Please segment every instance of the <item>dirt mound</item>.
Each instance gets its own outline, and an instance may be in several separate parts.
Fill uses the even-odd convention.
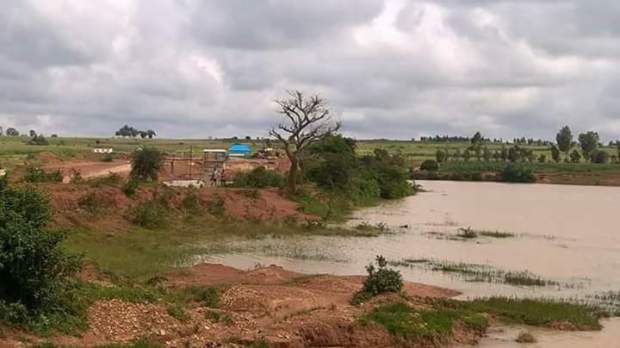
[[[201,197],[203,201],[210,202],[219,199],[223,199],[227,215],[234,217],[246,219],[273,220],[277,220],[289,217],[299,220],[313,220],[317,217],[299,212],[299,204],[289,199],[282,196],[277,189],[243,189],[221,188],[208,188],[200,191]]]
[[[218,347],[237,346],[263,340],[276,347],[306,347],[310,346],[353,347],[391,347],[399,344],[381,327],[373,324],[362,325],[358,318],[372,308],[372,301],[362,306],[352,306],[348,301],[361,286],[363,277],[353,276],[342,277],[327,275],[310,276],[288,271],[278,266],[271,266],[248,271],[239,270],[221,265],[201,264],[188,269],[183,269],[169,275],[166,285],[173,287],[206,286],[227,286],[221,295],[218,308],[207,308],[198,302],[188,304],[180,312],[176,312],[163,302],[147,303],[133,303],[116,300],[97,301],[87,312],[90,329],[79,337],[54,337],[49,340],[61,346],[93,346],[111,343],[122,343],[144,338],[171,347],[193,346],[208,347]],[[406,288],[411,296],[446,296],[457,292],[408,282]],[[460,342],[469,342],[476,339],[477,334],[458,328],[453,337]],[[381,297],[377,301],[405,300],[395,294]],[[8,337],[0,340],[0,345],[11,341]]]
[[[89,309],[88,314],[89,322],[92,334],[106,340],[118,342],[127,342],[142,336],[164,336],[168,334],[172,335],[179,334],[178,330],[181,326],[177,319],[171,317],[162,306],[151,304],[141,304],[129,303],[117,300],[99,301]]]

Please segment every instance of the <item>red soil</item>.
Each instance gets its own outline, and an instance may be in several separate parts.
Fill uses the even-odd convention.
[[[324,275],[304,275],[273,266],[247,271],[235,269],[221,265],[203,264],[169,274],[166,286],[173,288],[196,286],[223,287],[219,308],[205,308],[204,304],[196,303],[186,310],[187,320],[180,320],[172,316],[162,303],[129,303],[118,300],[99,301],[88,310],[89,330],[79,337],[52,337],[51,341],[63,345],[86,346],[115,342],[127,342],[146,337],[170,347],[181,347],[187,344],[197,347],[234,346],[224,343],[233,338],[240,343],[250,343],[257,340],[265,340],[278,347],[339,346],[364,347],[393,347],[397,342],[382,328],[375,325],[362,326],[357,318],[377,303],[392,300],[396,295],[382,296],[361,307],[348,304],[351,298],[362,286],[363,277],[343,277]],[[407,282],[405,290],[410,297],[411,305],[421,305],[425,298],[443,298],[458,295],[455,291]],[[469,343],[477,337],[461,327],[455,334],[459,343]],[[228,316],[229,321],[218,321],[207,315],[209,311]],[[0,346],[14,341],[0,338]],[[437,345],[421,343],[423,347]],[[35,342],[41,339],[31,338]]]

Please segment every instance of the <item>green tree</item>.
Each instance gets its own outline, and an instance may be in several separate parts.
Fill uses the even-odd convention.
[[[579,163],[582,157],[578,150],[573,150],[570,154],[570,158],[572,163]]]
[[[362,169],[361,170],[374,179],[378,183],[381,198],[388,199],[393,199],[405,197],[411,193],[412,189],[407,182],[408,176],[405,165],[404,159],[398,155],[390,155],[386,150],[380,149],[375,149],[373,155],[369,155],[365,156],[360,159]]]
[[[552,145],[550,150],[551,152],[552,160],[557,163],[561,162],[560,151],[556,145]]]
[[[6,130],[6,135],[8,136],[15,137],[20,135],[19,131],[14,128],[11,127]]]
[[[9,304],[20,307],[30,314],[34,314],[51,309],[59,305],[59,297],[68,284],[67,278],[79,270],[80,264],[80,258],[66,253],[60,245],[64,239],[64,234],[46,228],[50,216],[47,199],[40,193],[29,187],[15,189],[8,186],[5,182],[0,185],[0,312],[3,304]]]
[[[558,145],[559,150],[567,154],[570,149],[572,144],[573,138],[572,132],[568,126],[564,126],[557,134],[556,137],[556,141]]]
[[[463,153],[463,158],[465,162],[466,160],[466,162],[470,160],[471,156],[471,151],[468,149],[466,149]]]
[[[513,163],[519,161],[521,158],[521,148],[517,145],[513,145],[508,151],[508,160]]]
[[[430,171],[435,171],[439,169],[439,165],[438,165],[437,161],[428,159],[430,160],[427,160],[423,161],[420,167],[421,170]]]
[[[597,149],[599,142],[599,136],[597,132],[589,131],[588,132],[579,134],[578,140],[585,158],[590,161],[593,151]]]
[[[608,153],[606,151],[602,150],[596,150],[591,153],[591,161],[594,163],[601,164],[605,164],[609,162],[610,157]]]
[[[504,145],[502,145],[502,147],[500,151],[500,157],[503,162],[506,162],[508,158],[508,151]]]
[[[471,144],[475,146],[480,146],[484,140],[484,139],[480,132],[476,132],[472,138],[471,139]]]
[[[132,165],[131,176],[133,179],[146,181],[151,180],[156,181],[158,178],[163,164],[164,156],[162,152],[154,148],[144,148],[134,151],[132,158]]]
[[[312,157],[306,161],[309,162],[307,172],[308,178],[320,186],[330,189],[346,189],[356,171],[357,163],[356,164],[355,150],[356,144],[354,140],[350,138],[346,138],[341,135],[328,135],[308,149]]]
[[[444,150],[438,149],[435,156],[438,163],[442,163],[446,161],[447,159],[447,154]]]
[[[483,149],[483,158],[485,162],[489,162],[491,160],[492,156],[492,154],[490,150],[485,146]]]

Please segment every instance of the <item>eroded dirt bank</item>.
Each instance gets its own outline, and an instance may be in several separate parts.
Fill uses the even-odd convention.
[[[194,303],[186,309],[183,318],[174,314],[170,307],[157,301],[152,303],[133,303],[116,299],[96,302],[88,311],[89,330],[80,337],[54,337],[48,340],[58,345],[79,346],[93,346],[111,343],[131,342],[143,338],[171,347],[209,347],[247,345],[253,342],[264,342],[277,347],[340,346],[363,347],[391,347],[398,343],[383,327],[372,324],[362,325],[358,318],[378,304],[393,300],[396,295],[383,296],[361,306],[352,306],[349,302],[354,293],[361,288],[363,277],[354,276],[304,275],[275,266],[263,267],[248,271],[244,271],[216,264],[201,264],[191,268],[179,270],[163,278],[162,285],[170,289],[217,287],[221,292],[217,304]],[[455,291],[416,283],[406,283],[404,290],[408,302],[415,306],[424,306],[424,299],[453,297],[459,294]],[[452,343],[472,343],[478,339],[477,333],[455,326],[453,338],[450,342],[418,342],[423,346],[442,346]],[[15,337],[0,340],[0,347],[23,346]]]

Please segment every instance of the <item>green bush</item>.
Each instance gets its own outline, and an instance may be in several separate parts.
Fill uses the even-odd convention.
[[[605,164],[609,162],[610,156],[606,151],[602,150],[595,150],[591,155],[591,160],[593,163],[600,164]]]
[[[100,194],[96,192],[90,192],[81,197],[78,201],[78,205],[80,208],[93,215],[96,215],[104,212],[111,208],[115,207],[116,203],[114,199],[104,194]]]
[[[222,216],[226,213],[225,203],[224,199],[220,196],[216,195],[213,200],[208,203],[208,209],[207,209],[210,214],[216,216]]]
[[[42,135],[35,135],[34,137],[29,140],[27,144],[29,145],[33,145],[44,146],[49,145],[49,143],[46,138]]]
[[[44,169],[36,167],[27,167],[26,172],[23,179],[27,182],[33,183],[56,182],[63,182],[63,177],[62,173],[59,169],[48,173]]]
[[[66,253],[60,246],[65,237],[62,233],[46,229],[50,216],[47,199],[40,193],[29,187],[16,189],[4,185],[0,191],[0,308],[0,319],[22,322],[26,316],[36,315],[43,312],[58,309],[61,305],[61,296],[69,285],[68,278],[80,269],[80,258]]]
[[[142,227],[150,229],[154,229],[163,227],[167,224],[168,216],[168,209],[157,200],[152,200],[142,203],[135,208],[134,208],[131,214],[131,219],[133,223]]]
[[[131,178],[124,184],[122,189],[124,193],[127,197],[130,197],[134,195],[139,186],[140,182],[135,178]]]
[[[430,171],[435,171],[439,169],[439,165],[438,165],[437,161],[433,160],[426,160],[421,164],[420,168],[421,170]]]
[[[196,189],[191,189],[189,193],[184,197],[181,203],[183,209],[187,215],[200,215],[203,211],[202,204],[202,200]]]
[[[376,261],[377,267],[373,264],[368,265],[366,268],[368,275],[365,281],[364,281],[362,290],[355,295],[352,301],[355,305],[361,303],[373,297],[383,293],[394,292],[396,293],[401,291],[403,286],[403,281],[402,276],[399,271],[387,268],[387,260],[382,256],[377,256]]]
[[[164,157],[163,153],[154,148],[143,148],[135,151],[132,156],[132,166],[131,177],[138,180],[149,181],[156,181],[162,168]]]
[[[236,174],[233,181],[234,182],[233,186],[238,187],[254,188],[277,187],[282,187],[285,181],[284,176],[277,172],[268,170],[264,167],[260,166],[248,172],[241,172]]]
[[[535,177],[533,174],[531,169],[522,165],[514,164],[508,164],[500,173],[500,180],[504,182],[523,183],[528,183],[535,182]]]
[[[102,162],[113,162],[114,158],[111,154],[105,154],[101,159]]]

